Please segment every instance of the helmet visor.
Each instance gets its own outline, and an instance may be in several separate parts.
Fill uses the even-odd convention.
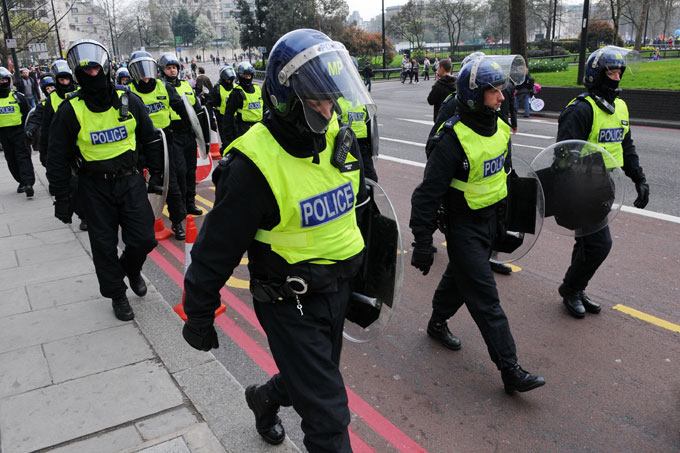
[[[323,121],[326,117],[310,106],[318,106],[318,101],[332,101],[335,110],[341,115],[342,111],[337,100],[342,97],[346,100],[348,105],[352,107],[364,105],[368,111],[369,119],[376,112],[376,105],[367,91],[348,53],[342,44],[337,42],[324,42],[294,57],[279,74],[279,79],[284,82],[288,79],[296,94],[302,101],[306,121],[311,130],[317,133],[324,133],[330,120]]]
[[[153,58],[149,57],[141,57],[130,61],[128,67],[129,71],[132,77],[137,81],[148,78],[153,79],[157,78],[158,71],[156,62]]]
[[[524,82],[528,71],[523,57],[519,55],[488,55],[475,58],[472,60],[474,65],[471,71],[470,82],[470,89],[476,89],[478,82],[489,83],[494,86],[498,86],[502,89],[507,88],[510,84],[519,85]],[[490,65],[482,63],[491,63]]]
[[[232,66],[226,66],[221,69],[220,74],[220,79],[227,81],[235,79],[236,75],[234,70]]]
[[[604,66],[606,70],[620,69],[624,65],[627,72],[633,75],[639,74],[641,63],[641,57],[640,53],[634,50],[613,46],[606,46],[599,50],[593,61],[593,67],[597,67],[600,63]]]
[[[105,48],[97,43],[91,42],[82,42],[76,44],[68,50],[67,59],[69,65],[72,69],[100,66],[107,75],[109,71],[109,55]]]
[[[72,72],[68,64],[65,60],[56,60],[53,64],[50,71],[52,75],[55,79],[62,77],[72,78]]]

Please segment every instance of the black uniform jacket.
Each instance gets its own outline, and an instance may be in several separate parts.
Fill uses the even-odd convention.
[[[70,101],[63,101],[54,116],[50,129],[49,138],[47,174],[49,182],[50,193],[56,197],[68,197],[71,191],[70,185],[72,165],[81,154],[76,144],[80,126]],[[135,166],[137,161],[137,153],[144,153],[146,164],[152,174],[161,173],[164,166],[162,145],[144,104],[136,94],[128,92],[129,112],[135,119],[137,123],[135,131],[136,145],[136,153],[125,153],[120,156],[102,161],[88,163],[92,170],[99,172],[114,172]],[[111,104],[116,108],[120,108],[120,100],[115,90],[111,86]],[[83,92],[77,92],[78,97]]]
[[[0,128],[0,134],[4,129],[10,130],[14,130],[14,128],[24,127],[26,122],[26,118],[31,108],[27,101],[25,97],[21,92],[10,90],[7,95],[2,97],[10,96],[18,102],[20,108],[21,114],[21,125],[17,126],[13,126],[5,128]]]
[[[214,312],[220,305],[220,290],[238,265],[244,253],[248,251],[250,277],[265,280],[285,280],[286,275],[279,273],[288,266],[284,259],[272,252],[269,245],[253,240],[258,229],[270,230],[280,222],[280,214],[275,197],[264,176],[253,162],[235,149],[222,159],[212,175],[216,190],[214,207],[207,215],[191,252],[192,263],[186,272],[184,286],[186,293],[184,310],[194,323],[209,325],[213,322]],[[277,141],[290,155],[303,158],[315,155],[311,148],[322,149],[325,144],[325,135],[299,134],[294,126],[266,113],[263,122]],[[362,164],[360,190],[357,196],[357,205],[366,198]],[[352,149],[352,153],[361,163],[361,155],[358,149]],[[307,264],[302,266],[329,268],[324,265]]]
[[[559,117],[558,125],[557,142],[570,139],[587,141],[591,131],[593,123],[593,111],[590,103],[586,100],[577,99],[574,103],[566,107]],[[639,163],[639,158],[629,130],[622,143],[623,151],[623,164],[622,168],[625,174],[635,182],[639,182],[645,179],[643,170]]]
[[[424,179],[416,188],[412,196],[412,209],[409,225],[417,242],[429,242],[436,227],[437,211],[443,200],[450,223],[475,223],[484,221],[496,212],[498,203],[478,210],[470,209],[465,199],[462,191],[449,187],[453,177],[462,181],[468,181],[470,165],[460,142],[455,134],[443,129],[437,134],[435,145],[427,161],[424,173]],[[485,136],[492,136],[497,130],[497,116],[489,114],[480,114],[462,113],[459,120],[479,134]],[[511,156],[509,151],[505,163],[506,172],[511,166]],[[510,152],[510,141],[508,145]]]

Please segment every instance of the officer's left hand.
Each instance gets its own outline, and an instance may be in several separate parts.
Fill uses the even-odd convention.
[[[149,178],[147,192],[150,193],[161,195],[163,194],[163,185],[162,176],[159,174],[152,174]]]
[[[643,180],[636,183],[636,189],[638,196],[633,203],[635,207],[640,209],[644,209],[648,203],[649,199],[649,186],[646,182],[646,180]]]
[[[427,275],[434,260],[434,249],[431,242],[414,242],[412,244],[414,248],[411,261],[411,265],[422,271],[423,275]]]
[[[217,334],[213,324],[207,326],[197,326],[189,319],[185,324],[182,331],[183,337],[187,343],[195,349],[207,352],[214,348],[218,348],[219,344]]]

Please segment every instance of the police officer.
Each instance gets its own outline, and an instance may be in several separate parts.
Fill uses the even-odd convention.
[[[168,187],[167,202],[171,228],[177,240],[184,240],[186,236],[182,223],[187,214],[185,202],[180,190],[175,162],[179,159],[172,155],[178,150],[173,146],[173,136],[171,128],[171,111],[179,112],[180,116],[186,118],[186,112],[184,104],[173,86],[157,78],[158,69],[156,62],[148,52],[142,51],[132,52],[128,66],[133,80],[129,87],[132,92],[140,96],[155,127],[164,131],[169,154],[170,178]],[[124,68],[118,70],[119,75]]]
[[[351,452],[347,427],[350,421],[347,397],[339,367],[344,317],[350,295],[349,280],[361,266],[364,243],[356,221],[355,207],[366,195],[361,173],[361,154],[355,146],[339,169],[332,164],[339,127],[335,117],[337,99],[342,96],[355,105],[367,105],[372,115],[374,106],[343,45],[314,30],[304,29],[290,32],[279,39],[270,54],[263,91],[268,110],[263,120],[231,144],[215,172],[216,194],[215,207],[207,216],[192,251],[192,261],[185,278],[185,310],[188,316],[183,332],[185,340],[197,349],[207,350],[219,346],[213,325],[214,311],[219,305],[219,291],[247,249],[255,312],[266,333],[273,356],[280,371],[265,384],[246,388],[246,401],[255,414],[257,432],[268,442],[276,445],[284,440],[285,433],[277,414],[280,406],[293,406],[301,417],[305,447],[311,452]]]
[[[46,99],[38,103],[27,118],[24,130],[26,138],[26,145],[27,149],[31,149],[36,143],[39,143],[40,128],[46,100],[55,88],[55,80],[49,75],[41,78],[39,85],[42,92]],[[40,153],[41,165],[46,166],[46,153]]]
[[[43,114],[40,131],[39,150],[41,163],[45,166],[48,159],[47,152],[51,121],[60,104],[62,103],[68,93],[75,91],[77,88],[73,78],[72,71],[65,60],[60,59],[53,62],[50,68],[50,72],[56,83],[55,89],[47,98]]]
[[[237,67],[238,84],[230,94],[225,108],[225,112],[222,121],[226,141],[222,143],[228,144],[235,139],[243,134],[251,127],[258,122],[262,120],[263,115],[262,92],[260,86],[253,83],[254,69],[250,63],[246,62],[241,62]]]
[[[234,87],[234,83],[236,75],[231,65],[226,65],[220,68],[219,77],[219,82],[213,86],[208,95],[207,103],[214,113],[220,136],[221,146],[220,152],[221,155],[230,142],[226,137],[226,132],[222,123],[225,112],[228,99]]]
[[[174,108],[171,113],[171,123],[173,135],[174,156],[180,189],[185,201],[186,210],[188,214],[197,215],[202,215],[203,211],[198,208],[195,203],[196,189],[197,148],[195,135],[189,124]],[[163,77],[168,84],[176,89],[179,96],[185,95],[192,105],[201,122],[205,140],[209,141],[207,120],[192,87],[186,80],[182,80],[178,77],[181,65],[174,54],[168,53],[162,55],[158,62]]]
[[[119,85],[127,85],[131,82],[131,78],[130,73],[126,67],[122,67],[116,71],[115,83]]]
[[[0,143],[4,152],[8,167],[14,179],[19,183],[16,193],[25,193],[30,199],[34,194],[33,184],[36,182],[30,152],[26,147],[24,128],[26,118],[30,110],[29,104],[23,94],[11,89],[12,74],[4,67],[0,67]]]
[[[498,226],[497,211],[502,208],[507,195],[506,176],[510,161],[510,127],[498,117],[497,112],[503,99],[501,90],[506,81],[506,74],[492,58],[481,58],[466,64],[461,70],[457,80],[457,115],[445,122],[437,134],[437,143],[428,159],[422,183],[413,192],[410,224],[415,240],[411,264],[427,275],[433,262],[432,235],[436,227],[437,211],[443,199],[448,222],[447,245],[449,263],[432,300],[433,312],[427,327],[427,334],[452,350],[460,349],[462,343],[448,330],[447,321],[464,303],[481,332],[492,360],[500,371],[506,392],[527,391],[545,384],[544,378],[525,372],[517,362],[516,349],[507,318],[502,308],[489,262]]]
[[[150,171],[149,191],[162,192],[162,173],[163,163],[162,146],[144,105],[138,96],[114,87],[110,78],[109,52],[97,41],[82,39],[72,43],[67,52],[67,60],[81,88],[60,105],[53,119],[49,142],[47,174],[51,192],[55,198],[55,217],[69,224],[72,216],[70,179],[72,166],[79,173],[78,196],[80,206],[88,220],[88,231],[95,268],[102,296],[111,298],[115,317],[125,321],[133,319],[134,314],[127,298],[124,280],[126,274],[134,294],[143,297],[148,289],[140,272],[147,255],[156,245],[153,226],[154,218],[148,199],[144,178],[137,167],[138,153],[144,153],[146,164]],[[119,224],[125,249],[119,258],[117,250]]]
[[[608,151],[630,179],[634,182],[638,196],[634,202],[634,207],[642,209],[647,205],[649,198],[649,188],[630,133],[628,109],[625,101],[619,98],[619,83],[626,69],[626,63],[624,56],[627,50],[611,46],[607,46],[592,53],[586,63],[584,82],[588,92],[579,96],[568,105],[559,117],[557,141],[576,139],[597,143]],[[559,288],[559,292],[569,313],[576,318],[583,318],[586,313],[598,314],[601,309],[600,304],[593,301],[585,292],[587,285],[610,251],[612,243],[609,227],[607,226],[597,232],[576,238],[573,250],[571,263]],[[617,132],[612,134],[599,134],[604,130],[611,130]],[[614,164],[605,159],[607,167]]]

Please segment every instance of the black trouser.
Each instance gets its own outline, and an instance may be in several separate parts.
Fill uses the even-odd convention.
[[[435,292],[432,303],[433,307],[433,319],[443,321],[453,316],[464,303],[479,329],[487,346],[491,359],[499,369],[510,367],[517,362],[516,348],[510,329],[508,320],[501,306],[493,274],[489,264],[492,244],[496,233],[496,216],[491,216],[486,223],[451,224],[446,238],[449,263]]]
[[[370,138],[362,138],[358,140],[364,168],[364,176],[371,179],[376,182],[378,182],[378,178],[376,170],[374,165],[372,151],[371,142]]]
[[[78,183],[78,195],[80,207],[83,211],[88,222],[88,231],[95,268],[102,296],[109,298],[116,298],[125,295],[127,287],[123,280],[125,275],[135,275],[140,272],[147,255],[157,244],[154,235],[154,217],[147,197],[146,186],[142,173],[111,180],[104,180],[81,174]],[[126,247],[119,259],[117,249],[119,224],[122,231],[122,240]]]
[[[2,145],[9,170],[16,182],[25,185],[33,185],[35,182],[35,176],[29,148],[28,150],[26,146],[23,127],[19,126],[0,128],[0,144]]]
[[[237,138],[245,134],[253,125],[257,124],[257,122],[248,122],[241,120],[238,118],[236,118],[235,123],[236,130],[236,134],[238,134],[234,137]]]
[[[347,427],[350,421],[347,395],[339,368],[344,320],[350,293],[349,280],[339,282],[337,293],[318,293],[301,296],[303,315],[299,311],[294,300],[271,303],[254,302],[255,312],[267,335],[272,354],[280,371],[266,383],[269,399],[282,406],[293,406],[302,419],[301,427],[305,435],[304,440],[305,447],[311,452],[351,452]]]
[[[179,184],[179,180],[177,172],[177,160],[174,155],[176,151],[173,145],[174,139],[174,135],[169,127],[164,129],[168,149],[169,161],[169,176],[168,191],[166,199],[170,219],[173,224],[182,222],[187,217],[186,204]]]
[[[176,173],[180,191],[185,202],[185,204],[194,203],[196,192],[197,143],[192,133],[176,132],[173,135],[173,149],[174,161],[176,164]]]
[[[223,115],[216,110],[215,111],[215,115],[220,142],[220,154],[223,154],[223,152],[229,144],[226,137],[224,129],[222,125]]]
[[[563,281],[566,286],[576,291],[580,291],[585,290],[590,280],[609,254],[612,246],[612,241],[610,233],[609,226],[606,227],[595,233],[576,238],[572,253],[571,265],[567,271]]]

